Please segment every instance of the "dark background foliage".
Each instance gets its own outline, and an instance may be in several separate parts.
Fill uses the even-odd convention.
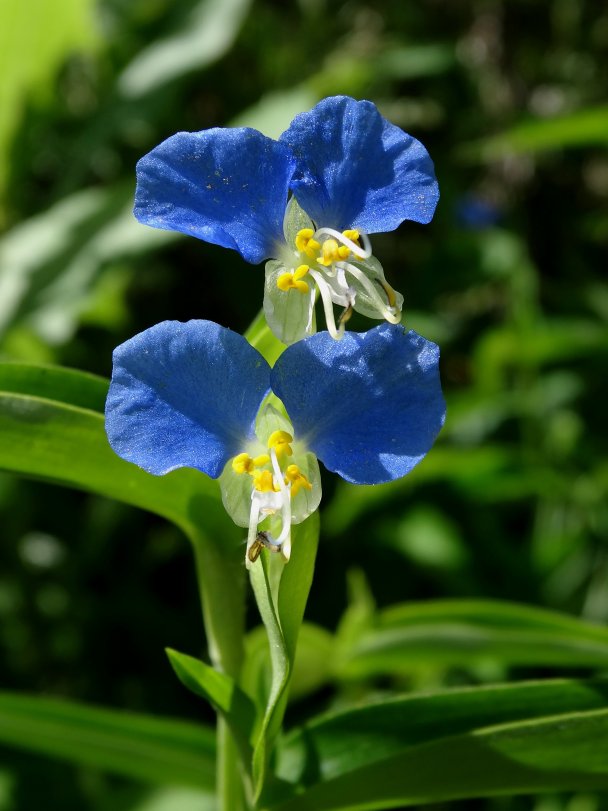
[[[374,239],[374,252],[406,300],[405,323],[440,344],[449,417],[439,445],[409,478],[389,486],[357,489],[325,476],[321,546],[307,617],[333,630],[346,606],[349,571],[360,570],[378,605],[437,597],[493,596],[557,609],[603,623],[608,619],[607,475],[605,421],[608,297],[605,275],[608,237],[608,10],[594,0],[444,0],[364,2],[233,0],[229,3],[157,0],[66,2],[52,25],[43,12],[19,23],[16,0],[8,0],[3,28],[13,46],[4,64],[5,131],[0,133],[0,225],[0,329],[2,358],[58,363],[109,376],[113,346],[162,319],[209,318],[243,332],[261,304],[263,269],[246,265],[237,254],[191,239],[156,233],[130,221],[135,161],[173,131],[246,123],[277,136],[294,113],[328,94],[345,93],[376,101],[384,115],[423,141],[435,161],[442,197],[434,221],[426,228],[412,223]],[[162,651],[166,645],[201,656],[204,643],[190,549],[177,530],[150,516],[98,498],[1,475],[0,642],[1,686],[159,714],[212,718],[175,680]],[[93,772],[2,749],[0,765],[0,811],[39,808],[144,809],[142,788]],[[547,672],[506,670],[490,660],[487,665],[451,670],[424,666],[386,683],[351,686],[350,691],[404,689],[542,675]],[[606,803],[601,797],[577,795],[471,802],[471,806],[593,811]],[[288,722],[343,698],[328,690],[292,707]]]

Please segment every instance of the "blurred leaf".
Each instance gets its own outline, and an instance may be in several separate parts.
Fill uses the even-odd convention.
[[[135,57],[118,79],[118,90],[123,96],[132,99],[156,90],[166,83],[189,72],[201,69],[221,58],[231,47],[250,8],[251,0],[200,0],[191,13],[181,29],[175,33],[152,43]]]
[[[269,798],[268,805],[274,811],[289,811],[378,808],[499,793],[512,794],[554,789],[600,788],[608,786],[608,712],[605,708],[608,688],[606,679],[586,682],[553,681],[450,690],[422,696],[409,696],[317,718],[287,737],[280,750],[277,774],[284,782],[281,789],[301,794],[285,800]]]
[[[33,697],[15,693],[0,693],[0,740],[3,744],[132,778],[153,782],[198,787],[213,791],[215,782],[215,740],[213,731],[202,726],[171,719],[165,719],[112,710],[102,709],[56,699]]]
[[[569,361],[580,357],[608,351],[608,326],[591,320],[553,318],[544,320],[539,319],[524,331],[508,326],[486,331],[476,346],[474,360],[474,372],[479,385],[486,389],[500,390],[504,397],[505,378],[511,368],[535,368],[544,364]]]
[[[264,551],[258,560],[250,569],[250,577],[259,611],[268,635],[272,673],[269,693],[261,726],[257,735],[254,749],[253,768],[254,791],[257,797],[263,786],[268,761],[273,743],[280,729],[288,697],[288,689],[295,658],[298,636],[313,576],[319,533],[319,517],[316,511],[302,523],[292,527],[292,549],[289,564],[285,565],[279,555]]]
[[[548,119],[539,119],[520,123],[509,131],[461,146],[458,153],[465,159],[472,162],[494,160],[512,154],[541,152],[570,147],[581,147],[608,143],[608,105],[578,111],[564,116]]]
[[[299,85],[288,90],[271,92],[262,96],[258,102],[241,113],[231,121],[231,126],[247,126],[257,129],[269,137],[277,139],[289,126],[292,120],[298,113],[306,111],[313,107],[319,99],[319,95],[306,85]]]
[[[358,523],[366,512],[379,509],[388,501],[398,498],[424,484],[439,481],[448,481],[450,485],[479,495],[487,481],[502,471],[512,468],[519,461],[515,449],[486,444],[482,447],[445,447],[438,444],[407,477],[386,484],[370,486],[357,486],[338,481],[334,498],[324,510],[324,534],[332,535],[347,531]],[[448,401],[448,426],[450,418],[450,410]]]
[[[420,566],[450,570],[458,570],[468,563],[470,557],[468,548],[457,526],[451,522],[438,510],[431,506],[418,504],[396,523],[386,521],[385,532],[379,531],[381,542],[405,555]]]
[[[366,678],[378,675],[406,672],[416,665],[431,663],[465,668],[478,662],[495,661],[505,665],[533,665],[571,667],[608,667],[608,629],[555,612],[518,604],[486,600],[442,600],[393,606],[378,613],[356,638],[351,634],[342,646],[338,636],[335,669],[338,676],[345,678]]]
[[[76,193],[62,200],[47,211],[14,228],[0,240],[0,336],[18,322],[25,322],[49,343],[63,342],[72,335],[79,313],[87,307],[90,291],[103,267],[121,257],[139,254],[175,239],[173,232],[144,227],[132,215],[133,184],[129,183],[106,190],[92,189]]]
[[[4,0],[0,5],[0,107],[2,114],[0,121],[0,199],[2,195],[8,169],[7,162],[11,139],[15,132],[26,103],[35,94],[52,98],[58,69],[70,54],[76,51],[91,50],[95,43],[94,20],[95,0],[64,0],[59,4],[48,3],[44,0],[28,0],[27,4],[18,0]]]
[[[241,691],[232,678],[207,665],[199,660],[168,648],[166,652],[174,672],[185,687],[212,704],[215,710],[224,717],[240,750],[244,766],[248,768],[252,754],[249,742],[255,719],[255,709],[248,696]]]
[[[215,796],[192,789],[180,788],[162,788],[150,793],[143,801],[129,807],[129,811],[217,811],[217,804]]]
[[[440,74],[454,67],[456,63],[454,51],[451,45],[438,44],[412,45],[384,49],[373,61],[374,70],[383,76],[401,80],[416,79],[422,77]]]

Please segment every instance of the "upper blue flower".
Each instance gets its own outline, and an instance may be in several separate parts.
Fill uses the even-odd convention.
[[[356,101],[344,95],[323,100],[311,111],[296,116],[279,140],[290,146],[297,159],[296,171],[291,186],[300,205],[315,223],[338,230],[355,229],[369,233],[393,231],[406,219],[426,224],[432,219],[439,195],[433,164],[427,151],[421,143],[382,117],[373,103],[368,101]]]
[[[215,478],[222,474],[224,502],[237,523],[250,527],[251,544],[259,522],[267,515],[282,512],[283,524],[301,520],[319,505],[320,491],[313,454],[346,480],[358,484],[376,484],[405,476],[429,451],[444,421],[445,411],[438,371],[439,349],[432,343],[403,327],[384,324],[366,333],[347,333],[340,343],[323,331],[285,350],[272,370],[258,352],[241,336],[214,323],[200,320],[184,323],[169,321],[156,325],[115,349],[113,374],[106,407],[106,427],[111,446],[123,458],[158,476],[180,467],[194,467]],[[284,403],[289,420],[271,405],[260,409],[270,390]]]
[[[180,132],[167,139],[138,162],[135,215],[141,222],[154,227],[178,231],[238,251],[250,264],[269,259],[278,260],[268,266],[264,308],[271,329],[287,344],[313,332],[312,309],[317,288],[322,298],[331,335],[340,337],[351,310],[398,323],[402,298],[387,284],[380,264],[372,255],[367,234],[393,230],[407,219],[427,224],[433,216],[439,195],[432,162],[423,144],[383,118],[373,103],[338,95],[321,101],[311,111],[297,115],[278,142],[250,128],[212,129],[194,133]],[[346,309],[337,328],[331,310],[334,303]]]
[[[432,218],[439,196],[432,160],[420,142],[383,118],[373,103],[338,95],[321,101],[310,112],[299,114],[277,142],[250,128],[215,128],[199,132],[179,132],[160,144],[138,162],[135,215],[142,223],[195,236],[209,242],[237,250],[248,262],[255,263],[277,256],[277,244],[282,241],[283,219],[290,190],[315,224],[341,230],[354,228],[369,233],[393,230],[407,219],[427,224]]]

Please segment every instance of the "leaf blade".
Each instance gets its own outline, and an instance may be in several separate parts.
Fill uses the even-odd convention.
[[[278,775],[292,789],[305,794],[269,804],[278,811],[299,811],[305,808],[325,809],[382,807],[428,801],[551,788],[571,788],[608,785],[607,728],[608,680],[600,679],[583,682],[560,680],[442,691],[424,696],[412,695],[320,717],[288,736],[280,752]],[[569,746],[576,745],[596,729],[601,731],[593,738],[599,756],[578,758],[577,771],[567,773],[567,766],[573,762],[568,748],[560,748],[560,729],[568,731]],[[442,764],[441,777],[438,781],[437,764]],[[486,770],[478,764],[485,758]]]
[[[215,780],[215,752],[214,731],[188,722],[99,708],[62,700],[30,696],[9,692],[0,692],[0,741],[4,744],[75,763],[97,767],[102,770],[145,781],[197,787],[213,791]]]

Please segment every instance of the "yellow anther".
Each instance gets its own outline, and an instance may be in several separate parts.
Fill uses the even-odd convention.
[[[333,239],[327,239],[322,245],[322,253],[317,259],[318,263],[327,267],[331,265],[332,263],[341,261],[348,258],[350,254],[350,250],[347,246],[338,244],[337,240]]]
[[[342,232],[343,236],[353,242],[359,245],[359,241],[360,233],[357,229],[350,229]]]
[[[302,473],[297,465],[293,464],[287,467],[285,471],[285,484],[291,484],[291,495],[292,497],[296,496],[300,489],[304,488],[310,490],[312,489],[312,485],[305,475]]]
[[[291,289],[296,289],[302,293],[307,293],[309,290],[309,284],[301,279],[307,274],[310,269],[308,265],[301,264],[294,272],[285,272],[279,275],[277,279],[277,287],[285,293]]]
[[[330,266],[333,262],[338,260],[338,242],[334,239],[326,239],[322,245],[322,254],[319,256],[317,261],[324,266]]]
[[[254,470],[252,473],[253,481],[253,485],[255,489],[261,492],[277,492],[279,488],[275,487],[272,472],[268,470]]]
[[[305,253],[310,259],[315,259],[320,248],[320,244],[317,240],[313,239],[314,232],[313,229],[305,228],[297,232],[295,239],[295,244],[297,251]]]
[[[246,453],[241,453],[232,459],[232,468],[235,473],[239,474],[250,473],[253,468],[253,459]]]
[[[291,456],[293,452],[290,443],[293,442],[293,437],[288,433],[279,429],[271,434],[268,440],[268,448],[276,450],[275,451],[278,458],[282,455]]]
[[[240,474],[248,473],[252,474],[255,468],[260,467],[268,463],[271,460],[267,454],[260,455],[254,458],[250,457],[248,453],[241,453],[232,459],[232,468],[235,473]]]

